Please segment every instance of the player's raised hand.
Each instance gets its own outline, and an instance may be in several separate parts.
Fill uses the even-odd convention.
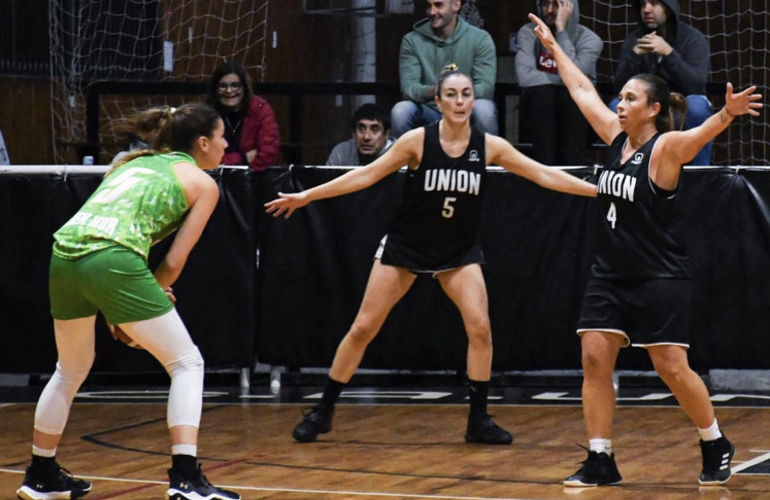
[[[555,39],[549,27],[545,23],[544,21],[534,14],[530,13],[528,17],[533,22],[537,25],[534,29],[534,32],[541,42],[546,49],[551,50],[556,43]]]
[[[726,87],[725,108],[726,113],[732,117],[736,117],[744,114],[748,114],[754,116],[760,116],[757,110],[763,108],[763,103],[758,101],[762,100],[762,95],[754,93],[758,87],[752,85],[740,93],[734,93],[732,84],[728,82]]]
[[[278,198],[265,204],[266,212],[273,214],[274,217],[277,217],[284,213],[287,220],[290,217],[296,209],[300,208],[308,204],[310,202],[304,192],[287,194],[279,192],[278,194]]]

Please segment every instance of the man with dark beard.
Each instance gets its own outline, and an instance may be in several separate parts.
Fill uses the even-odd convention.
[[[533,23],[527,23],[517,34],[518,50],[515,61],[517,79],[522,91],[521,98],[522,122],[527,124],[533,148],[533,158],[547,165],[581,165],[586,163],[589,125],[573,101],[558,72],[554,58],[541,44],[535,36]],[[593,31],[579,24],[579,10],[576,0],[537,0],[538,11],[570,58],[592,82],[596,82],[596,64],[604,43]]]
[[[638,20],[638,26],[624,41],[613,82],[614,91],[619,91],[628,80],[639,73],[649,73],[662,78],[669,86],[672,92],[677,92],[687,97],[687,110],[684,126],[685,131],[698,126],[711,117],[711,105],[706,96],[706,83],[709,73],[710,50],[708,42],[704,35],[696,29],[678,20],[680,12],[678,0],[633,0],[632,9]],[[709,165],[713,143],[708,143],[689,164],[700,166]],[[617,98],[610,103],[610,109],[617,110]]]

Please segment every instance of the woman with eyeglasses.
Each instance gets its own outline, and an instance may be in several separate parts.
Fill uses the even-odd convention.
[[[208,95],[209,104],[219,112],[225,125],[225,138],[229,145],[223,159],[223,165],[248,165],[251,170],[261,171],[276,163],[280,149],[280,134],[273,110],[265,100],[253,94],[249,77],[242,65],[236,62],[227,62],[218,67],[211,78]]]

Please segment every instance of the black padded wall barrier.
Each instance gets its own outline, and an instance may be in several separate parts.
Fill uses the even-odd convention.
[[[0,239],[0,326],[0,372],[35,373],[52,372],[55,367],[56,353],[47,289],[48,271],[54,232],[74,214],[101,182],[101,175],[0,175]],[[252,366],[255,339],[256,247],[255,190],[262,176],[241,170],[224,170],[212,172],[220,187],[221,194],[218,206],[178,281],[174,286],[179,313],[203,355],[208,368]],[[162,367],[146,352],[130,348],[112,339],[102,318],[97,317],[95,372],[163,371]],[[152,248],[150,259],[151,266],[157,265],[172,239],[168,239]]]
[[[482,234],[486,263],[483,268],[488,290],[494,345],[494,370],[574,369],[580,367],[580,342],[574,331],[591,262],[590,217],[599,217],[593,200],[551,192],[506,172],[492,172],[485,203]],[[399,173],[362,192],[313,203],[286,220],[268,218],[264,223],[262,245],[263,318],[257,340],[257,354],[264,363],[295,366],[329,366],[337,346],[354,318],[365,288],[373,255],[398,199]],[[770,274],[770,171],[763,169],[708,169],[685,170],[678,205],[682,214],[681,227],[691,257],[694,288],[690,359],[695,368],[770,368]],[[432,278],[420,276],[411,291],[393,311],[380,334],[368,348],[362,367],[400,369],[452,369],[464,367],[467,344],[459,315]],[[268,171],[266,198],[278,191],[300,190],[324,182],[343,172],[318,169],[280,170]],[[623,350],[617,366],[626,369],[652,369],[645,352],[639,348]],[[597,181],[592,169],[573,171],[575,175]]]
[[[396,174],[361,192],[313,203],[286,220],[264,215],[263,203],[280,191],[296,191],[332,179],[345,171],[307,167],[275,167],[262,174],[237,169],[212,172],[221,189],[220,203],[175,288],[181,315],[210,368],[251,366],[256,358],[263,363],[296,367],[329,367],[338,344],[352,322],[364,292],[375,251],[398,202],[403,174]],[[485,200],[482,234],[486,263],[483,270],[487,284],[494,341],[494,370],[574,369],[580,366],[579,338],[573,333],[591,261],[589,219],[597,216],[593,200],[547,191],[515,175],[493,170]],[[770,172],[766,169],[711,169],[685,170],[680,194],[681,226],[692,262],[694,290],[690,359],[695,368],[770,368],[770,223]],[[56,356],[47,295],[47,281],[52,235],[79,207],[102,180],[99,175],[42,175],[0,174],[0,326],[0,372],[52,372]],[[459,314],[432,278],[423,276],[394,310],[364,358],[362,367],[390,369],[463,369],[467,343]],[[159,371],[160,367],[149,355],[114,342],[99,318],[95,372]],[[626,369],[651,369],[645,354],[640,348],[623,350],[618,367]],[[150,265],[157,264],[169,242],[154,247]],[[592,168],[573,171],[580,178],[596,179]]]

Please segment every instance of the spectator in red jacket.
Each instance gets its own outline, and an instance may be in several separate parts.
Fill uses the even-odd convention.
[[[227,62],[218,67],[211,78],[208,96],[209,104],[219,112],[225,125],[225,138],[229,145],[225,152],[223,165],[248,165],[251,170],[261,171],[276,163],[280,149],[280,134],[273,110],[265,100],[253,94],[250,80],[243,66],[236,62]]]

